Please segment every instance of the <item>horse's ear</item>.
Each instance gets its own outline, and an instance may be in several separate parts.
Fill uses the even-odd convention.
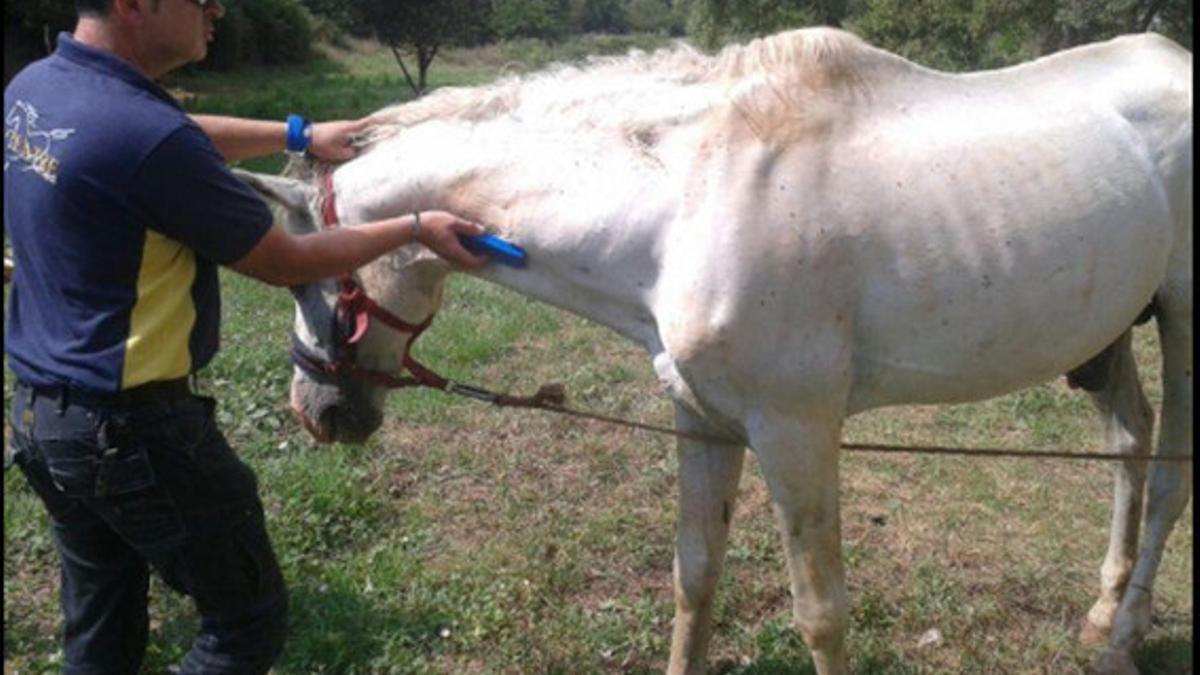
[[[318,229],[312,218],[310,207],[316,197],[316,190],[311,186],[299,180],[280,176],[256,173],[238,169],[232,169],[235,175],[266,199],[281,206],[286,212],[285,227],[295,233],[304,233]]]

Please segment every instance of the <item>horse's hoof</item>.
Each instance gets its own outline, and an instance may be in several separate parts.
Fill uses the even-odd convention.
[[[1100,626],[1085,618],[1082,623],[1078,639],[1081,645],[1088,648],[1100,647],[1107,644],[1112,629],[1112,625],[1104,626]]]
[[[1091,675],[1140,675],[1129,651],[1106,649],[1095,658],[1090,671]]]

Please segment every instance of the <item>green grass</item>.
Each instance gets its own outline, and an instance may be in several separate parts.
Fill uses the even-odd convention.
[[[664,438],[531,412],[504,411],[427,392],[392,395],[384,428],[363,447],[316,447],[288,415],[290,298],[286,292],[224,273],[223,350],[204,375],[203,387],[219,399],[221,426],[260,478],[271,531],[292,596],[291,635],[276,673],[660,673],[666,664],[673,607],[670,581],[677,490],[673,444]],[[1111,483],[1108,466],[1086,463],[847,454],[843,463],[843,535],[850,589],[852,670],[858,673],[1083,673],[1090,655],[1075,644],[1075,629],[1097,591],[1099,565],[1106,545]],[[672,413],[642,352],[602,328],[469,278],[453,278],[445,307],[415,353],[452,377],[525,393],[550,380],[564,382],[575,405],[668,424]],[[710,670],[742,674],[813,673],[807,650],[791,630],[786,571],[760,470],[751,455],[740,488],[726,569],[719,588]],[[847,424],[847,441],[1096,449],[1102,440],[1087,399],[1059,382],[972,406],[892,408],[855,417]],[[264,69],[234,76],[178,78],[170,86],[195,94],[195,110],[276,117],[300,109],[317,118],[355,116],[408,95],[389,53],[363,46],[307,69]],[[43,512],[16,471],[5,474],[5,673],[52,673],[59,665],[56,563]],[[1191,673],[1193,620],[1191,506],[1169,543],[1159,578],[1155,624],[1137,657],[1144,673]],[[433,68],[434,85],[487,81],[524,53],[535,62],[573,56],[572,47],[531,44],[448,53]],[[187,601],[156,583],[152,592],[152,636],[146,672],[158,673],[183,655],[198,622]],[[1137,330],[1136,347],[1148,396],[1160,402],[1156,340],[1152,326]],[[944,635],[940,645],[917,648],[919,636],[935,627]]]

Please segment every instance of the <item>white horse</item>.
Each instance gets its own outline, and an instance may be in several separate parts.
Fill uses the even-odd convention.
[[[1157,453],[1192,453],[1192,54],[1150,33],[1089,45],[998,71],[951,75],[926,69],[830,28],[777,34],[709,57],[685,47],[594,62],[476,88],[449,89],[381,113],[360,157],[333,170],[329,181],[248,176],[260,191],[289,208],[289,228],[311,232],[324,211],[343,226],[428,208],[446,209],[484,223],[529,251],[526,270],[490,265],[476,275],[604,324],[644,347],[676,404],[676,427],[740,439],[757,454],[779,519],[794,599],[794,620],[822,675],[845,672],[848,612],[841,550],[838,461],[843,420],[858,411],[894,404],[970,401],[1000,395],[1074,371],[1104,416],[1109,453],[1148,456],[1153,415],[1140,387],[1130,347],[1130,328],[1139,316],[1156,318],[1163,351],[1164,409]],[[1150,626],[1152,588],[1167,537],[1191,495],[1191,476],[1183,464],[1118,463],[1110,546],[1101,571],[1100,596],[1084,621],[1083,639],[1107,643],[1096,662],[1105,671],[1136,672],[1130,653]],[[741,446],[682,439],[679,443],[680,513],[674,572],[676,611],[669,672],[701,673],[744,450]],[[344,333],[333,326],[334,281],[298,290],[297,348],[307,364],[295,372],[291,403],[318,436],[359,442],[380,424],[381,373],[397,373],[404,363],[412,330],[373,321],[356,347],[356,367],[326,378],[313,364],[334,360]],[[448,266],[422,247],[410,245],[358,271],[356,283],[389,312],[416,326],[438,311]],[[1145,500],[1144,542],[1137,547]]]

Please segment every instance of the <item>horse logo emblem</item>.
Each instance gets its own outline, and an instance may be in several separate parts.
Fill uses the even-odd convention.
[[[54,129],[44,130],[38,127],[39,113],[34,106],[24,101],[17,100],[5,116],[5,173],[15,163],[24,165],[23,171],[33,171],[52,184],[56,184],[59,161],[51,152],[54,141],[64,140],[74,133],[76,129]]]

